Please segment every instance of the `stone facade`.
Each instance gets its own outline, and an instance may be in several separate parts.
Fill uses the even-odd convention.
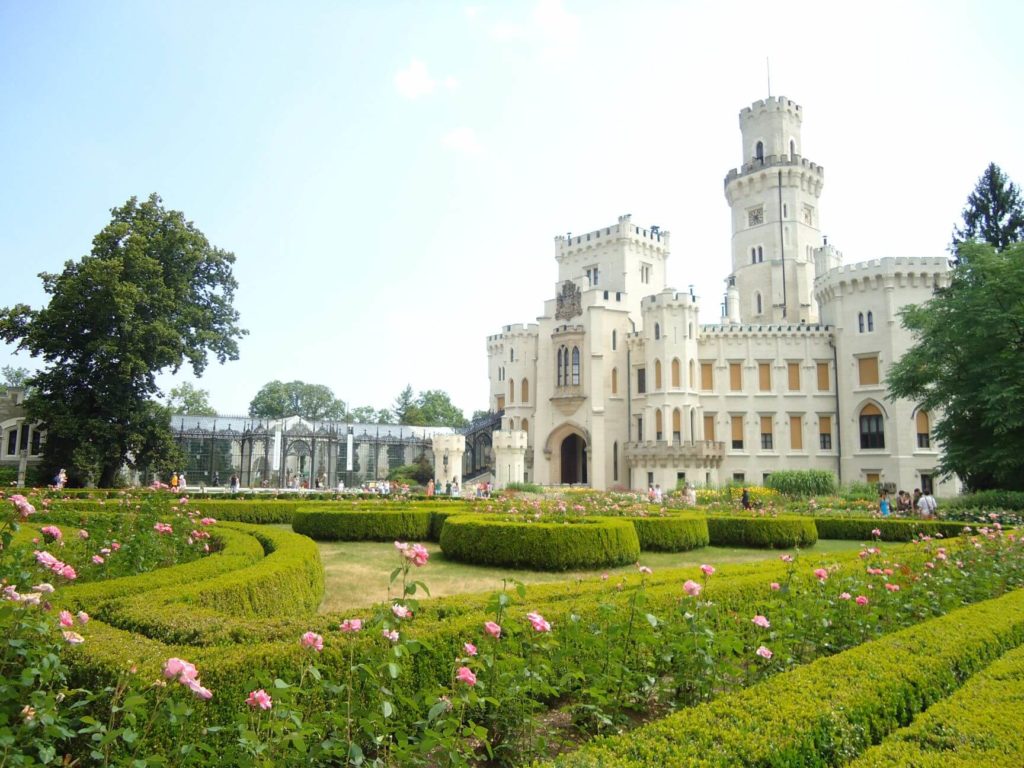
[[[24,484],[25,473],[27,469],[38,465],[41,460],[42,443],[45,438],[45,431],[36,428],[27,418],[24,405],[25,389],[12,387],[5,390],[0,389],[0,466],[17,468],[19,475],[19,484]]]
[[[812,468],[833,471],[841,481],[876,482],[907,490],[932,487],[945,495],[959,490],[956,479],[937,485],[939,450],[930,433],[932,416],[918,411],[913,403],[889,399],[884,384],[887,369],[912,343],[898,319],[900,307],[925,301],[948,279],[945,257],[889,258],[843,266],[841,254],[821,238],[819,202],[825,171],[800,155],[802,109],[786,97],[761,100],[740,113],[744,164],[725,176],[725,196],[732,210],[732,263],[720,322],[701,325],[697,296],[665,286],[670,233],[635,225],[628,214],[611,226],[554,240],[559,279],[536,324],[507,326],[487,339],[490,407],[507,415],[493,444],[512,445],[516,431],[527,435],[523,477],[506,478],[548,484],[578,483],[600,488],[674,488],[680,480],[706,486],[736,480],[757,485],[775,470]]]

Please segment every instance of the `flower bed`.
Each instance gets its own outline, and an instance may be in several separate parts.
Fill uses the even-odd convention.
[[[544,570],[582,569],[624,564],[636,561],[640,554],[640,545],[636,530],[630,521],[616,518],[586,518],[555,523],[518,521],[489,516],[458,515],[448,518],[441,529],[440,545],[446,556],[462,562]]]

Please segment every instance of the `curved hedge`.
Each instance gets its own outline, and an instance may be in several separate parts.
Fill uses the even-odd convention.
[[[619,518],[589,518],[562,523],[514,522],[496,517],[457,515],[448,518],[441,531],[440,542],[443,553],[452,559],[468,563],[531,568],[539,570],[562,570],[620,565],[636,561],[641,553],[636,529],[630,520]]]
[[[917,539],[919,534],[955,538],[963,532],[965,524],[960,522],[930,521],[907,519],[865,518],[853,518],[820,516],[813,519],[818,531],[818,536],[823,539],[840,539],[869,541],[875,538],[872,532],[877,529],[881,534],[880,539],[884,541],[907,542]]]
[[[708,516],[707,523],[711,545],[760,548],[777,548],[810,547],[818,541],[819,532],[814,520],[808,517],[746,517]]]
[[[427,510],[401,509],[397,510],[344,510],[319,508],[307,510],[296,510],[292,519],[292,527],[295,532],[319,541],[392,541],[398,539],[428,540],[431,530],[431,512]]]
[[[707,522],[703,517],[679,516],[678,517],[640,518],[629,518],[634,525],[642,551],[660,551],[677,552],[686,551],[707,546],[709,542],[709,534]]]

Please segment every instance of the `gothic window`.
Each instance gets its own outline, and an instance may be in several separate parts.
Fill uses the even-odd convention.
[[[618,481],[618,443],[617,441],[613,443],[613,481]]]
[[[614,395],[618,394],[617,368],[612,368],[611,375],[611,394]]]
[[[655,373],[655,377],[654,390],[658,391],[662,389],[662,367],[660,361],[656,359],[654,369]]]
[[[556,382],[559,387],[567,385],[569,373],[568,366],[568,351],[566,347],[562,345],[559,349],[556,355],[557,373]]]
[[[515,380],[510,378],[509,383],[509,392],[508,401],[510,404],[515,403]]]
[[[646,381],[645,368],[637,368],[637,394],[646,394]]]
[[[573,347],[572,354],[572,377],[571,384],[577,387],[580,383],[580,353],[578,347]]]
[[[525,404],[529,402],[529,385],[528,381],[525,377],[521,383],[521,402]]]
[[[758,141],[755,148],[755,158],[758,160],[764,160],[764,145],[762,141]]]
[[[673,358],[671,365],[671,384],[672,388],[680,388],[680,383],[681,365],[678,358]]]
[[[930,448],[930,430],[929,417],[926,411],[920,409],[916,415],[916,421],[917,443],[918,448]]]
[[[677,443],[681,442],[681,412],[679,408],[673,409],[672,422],[673,441]]]
[[[689,322],[688,327],[688,338],[694,338],[693,328],[693,324]]]
[[[758,245],[757,250],[757,263],[763,263],[763,247]]]
[[[873,332],[874,330],[873,314],[870,310],[867,314],[867,332]]]
[[[523,418],[521,422],[521,426],[520,427],[522,431],[528,433],[529,431],[529,423],[527,418]]]
[[[790,142],[790,156],[791,158],[795,157],[796,154],[795,141],[791,139]]]
[[[860,333],[864,333],[865,329],[864,313],[858,313],[858,329]]]
[[[617,334],[616,330],[613,330],[611,336],[611,349],[614,351],[617,347]]]
[[[751,263],[756,265],[757,261],[757,251],[756,247],[751,247]]]
[[[688,364],[688,385],[691,390],[696,390],[696,365],[695,361],[691,359]]]
[[[662,440],[663,434],[663,418],[661,409],[659,407],[655,412],[655,424],[656,440]]]
[[[876,405],[869,403],[861,410],[859,419],[860,433],[860,444],[862,449],[881,449],[885,448],[883,417],[881,411]]]
[[[755,293],[755,315],[761,315],[763,311],[763,303],[761,294],[758,292]]]
[[[510,348],[510,356],[509,360],[510,362],[514,362],[515,361],[515,357],[514,348]]]
[[[661,337],[660,323],[655,323],[654,328],[654,339],[658,341]]]
[[[788,218],[788,205],[784,202],[782,208],[783,215],[783,219]]]

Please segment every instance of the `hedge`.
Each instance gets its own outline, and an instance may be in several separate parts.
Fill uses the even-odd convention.
[[[942,500],[938,510],[940,514],[950,510],[997,510],[1024,511],[1024,491],[992,490],[984,490]]]
[[[544,765],[566,768],[633,768],[673,766],[840,766],[958,688],[965,679],[1007,650],[1024,643],[1024,589],[962,609],[775,676],[754,686],[670,716],[625,735],[603,739]]]
[[[431,531],[431,512],[427,510],[401,509],[395,510],[345,510],[320,508],[307,510],[295,510],[292,520],[292,527],[295,532],[319,541],[392,541],[397,539],[420,541],[429,539]]]
[[[870,541],[875,538],[872,532],[877,529],[881,534],[880,539],[884,541],[908,542],[918,538],[919,534],[934,536],[939,535],[949,538],[955,538],[963,533],[965,525],[960,523],[924,520],[873,518],[851,518],[824,516],[813,517],[820,538]]]
[[[523,522],[482,515],[457,515],[448,518],[441,530],[440,545],[445,555],[451,559],[474,564],[518,567],[552,571],[620,565],[636,561],[640,553],[640,545],[635,526],[627,519],[592,517],[558,523]]]
[[[1018,768],[1024,765],[1024,731],[1019,727],[1024,718],[1024,647],[1015,649],[973,677],[955,694],[931,707],[908,727],[894,733],[851,764],[850,768],[886,768],[897,765],[924,768]]]
[[[642,551],[660,551],[677,552],[686,551],[707,546],[709,542],[709,534],[707,522],[703,517],[681,516],[671,517],[641,517],[629,518],[635,528]]]
[[[805,517],[763,517],[707,516],[707,523],[711,546],[770,548],[810,547],[818,541],[819,533],[813,519]]]

